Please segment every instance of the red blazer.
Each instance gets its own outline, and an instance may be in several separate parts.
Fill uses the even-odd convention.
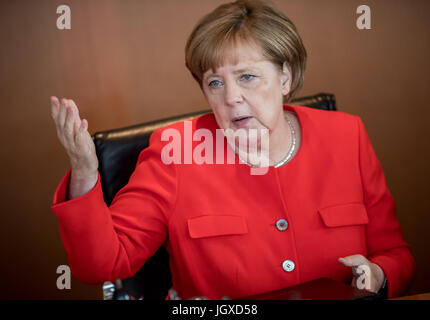
[[[110,207],[104,203],[100,179],[89,193],[65,202],[71,170],[64,177],[55,193],[52,209],[59,221],[61,235],[73,274],[80,281],[93,284],[133,276],[161,245],[165,245],[170,255],[173,287],[183,299],[202,295],[214,300],[226,295],[232,298],[248,296],[279,289],[324,277],[350,282],[352,278],[352,270],[338,263],[337,258],[360,253],[381,267],[387,278],[389,297],[401,295],[410,283],[416,268],[414,259],[402,236],[401,228],[396,218],[395,204],[386,184],[382,170],[360,117],[340,112],[331,112],[302,107],[285,105],[284,109],[296,112],[301,125],[302,142],[297,155],[288,163],[278,168],[270,167],[266,175],[251,175],[249,166],[236,160],[237,164],[164,164],[161,160],[162,149],[169,142],[161,141],[161,134],[166,128],[157,130],[152,134],[149,147],[141,152],[136,168],[127,185],[118,192]],[[192,120],[192,130],[207,128],[215,135],[218,126],[212,113]],[[180,122],[166,127],[177,129],[184,138],[184,123]],[[285,219],[287,224],[278,223],[279,219]],[[193,141],[193,149],[201,143]]]

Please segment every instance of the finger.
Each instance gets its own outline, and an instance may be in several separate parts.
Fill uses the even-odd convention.
[[[59,111],[60,103],[57,97],[53,96],[50,97],[51,107],[51,116],[55,122],[57,117],[59,113]]]
[[[63,129],[65,123],[66,115],[67,100],[64,98],[63,97],[60,101],[59,113],[57,119],[57,123],[61,130]]]
[[[86,143],[88,131],[87,133],[88,125],[88,123],[86,119],[83,119],[80,125],[75,138],[75,144],[78,146],[82,146]]]
[[[76,133],[77,133],[81,124],[81,120],[79,114],[79,110],[75,102],[71,99],[68,100],[70,106],[72,106],[74,112],[75,124],[75,128],[74,128]]]
[[[74,142],[74,119],[73,110],[71,106],[67,105],[66,109],[66,113],[65,122],[63,129],[64,136],[66,140],[69,144],[73,144]]]
[[[81,122],[80,129],[84,131],[86,131],[88,128],[88,123],[86,119],[83,119]]]
[[[78,108],[72,99],[68,99],[68,106],[72,109],[73,121],[73,135],[74,139],[76,135],[79,131],[79,128],[81,124],[81,120],[79,114],[79,110]]]
[[[362,264],[368,264],[368,261],[364,256],[360,255],[352,255],[350,256],[342,257],[338,259],[338,262],[345,266],[349,267],[358,266]]]

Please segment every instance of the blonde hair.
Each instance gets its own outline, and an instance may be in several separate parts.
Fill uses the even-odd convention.
[[[222,5],[202,18],[195,27],[188,39],[185,50],[186,65],[197,82],[202,86],[202,76],[209,69],[216,70],[223,62],[225,48],[236,44],[240,41],[257,44],[261,49],[263,56],[281,69],[284,62],[290,67],[292,76],[291,89],[286,97],[286,101],[290,100],[302,86],[307,54],[296,28],[292,22],[280,11],[260,0],[240,0],[235,2]]]

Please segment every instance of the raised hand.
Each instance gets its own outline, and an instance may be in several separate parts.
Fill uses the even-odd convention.
[[[88,123],[86,119],[81,120],[78,109],[73,100],[64,98],[60,101],[56,96],[51,96],[51,115],[56,126],[57,134],[58,138],[68,154],[72,168],[72,172],[69,191],[69,198],[71,199],[83,195],[92,189],[97,182],[98,174],[98,161],[94,143],[88,131]]]

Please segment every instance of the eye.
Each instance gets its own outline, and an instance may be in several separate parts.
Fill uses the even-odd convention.
[[[250,81],[255,78],[255,76],[250,74],[244,74],[242,75],[241,75],[240,79],[246,81],[244,82]]]
[[[212,81],[207,85],[212,88],[216,88],[222,85],[222,82],[219,80],[214,80]]]

